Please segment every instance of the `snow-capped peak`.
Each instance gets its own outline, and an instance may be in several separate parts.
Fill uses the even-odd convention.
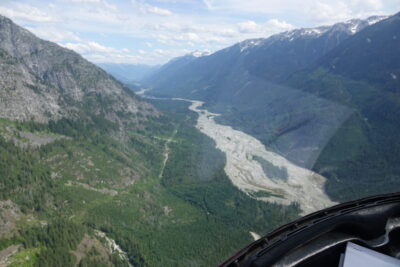
[[[388,18],[388,16],[373,16],[364,20],[360,19],[354,19],[332,25],[333,26],[322,26],[314,28],[305,28],[297,29],[289,31],[276,35],[275,38],[284,39],[291,41],[299,37],[307,37],[316,38],[322,35],[327,32],[332,31],[346,31],[350,33],[350,34],[354,34],[358,32],[366,27],[376,23],[384,19]]]
[[[240,43],[239,42],[240,52],[242,52],[248,49],[253,47],[258,46],[261,44],[262,44],[263,40],[265,40],[264,38],[260,38],[258,39],[254,39],[246,40]]]
[[[210,51],[207,50],[203,51],[195,50],[197,51],[194,51],[188,54],[189,55],[193,56],[194,57],[198,57],[207,56],[211,54]]]
[[[368,24],[371,25],[381,21],[382,20],[389,18],[389,16],[371,16],[373,17],[369,17],[367,20]]]
[[[327,26],[320,26],[322,27],[310,28],[305,28],[297,29],[285,32],[281,34],[276,35],[280,39],[287,39],[290,41],[294,40],[295,38],[302,37],[318,37],[326,32],[331,28]]]
[[[358,19],[353,19],[342,23],[351,33],[352,34],[354,34],[358,32],[364,28],[368,26],[372,25],[384,19],[388,18],[388,16],[373,16],[364,20]],[[340,25],[341,23],[339,23],[335,25]]]

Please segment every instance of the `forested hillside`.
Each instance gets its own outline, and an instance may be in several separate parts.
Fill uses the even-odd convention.
[[[248,40],[191,62],[182,69],[181,75],[166,79],[156,77],[149,81],[155,95],[171,95],[205,100],[208,109],[223,115],[216,120],[254,136],[260,140],[270,149],[298,164],[314,170],[329,178],[325,189],[334,200],[342,201],[385,192],[399,191],[397,138],[399,129],[399,46],[399,14],[388,18],[374,17],[364,20],[353,20],[328,27],[295,30],[273,36],[267,39]]]
[[[400,13],[390,18],[367,28],[344,42],[325,56],[316,64],[304,71],[294,74],[289,81],[292,86],[326,99],[348,106],[352,110],[352,114],[337,131],[325,148],[319,158],[314,168],[330,178],[327,188],[328,192],[337,199],[342,200],[380,193],[398,191],[399,185],[399,153],[400,149],[396,140],[400,133],[400,97],[399,93],[400,85],[397,78],[400,74],[400,44],[397,37],[400,33]]]
[[[256,201],[234,187],[223,172],[225,158],[214,146],[213,142],[198,132],[194,126],[195,114],[188,114],[187,106],[161,102],[156,103],[164,113],[135,95],[106,73],[73,52],[37,38],[8,19],[0,17],[0,74],[1,78],[0,93],[0,265],[16,266],[166,266],[215,265],[252,240],[250,230],[262,234],[287,221],[297,217],[300,209],[295,205],[287,207]]]

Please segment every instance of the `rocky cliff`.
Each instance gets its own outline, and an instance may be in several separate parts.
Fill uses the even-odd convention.
[[[139,112],[143,115],[154,115],[158,112],[149,104],[142,101],[111,76],[73,51],[66,49],[55,44],[38,38],[28,31],[14,24],[10,19],[0,16],[0,117],[16,120],[33,120],[43,122],[50,120],[57,120],[63,117],[79,119],[101,116],[113,122],[122,122],[127,116],[134,115]]]

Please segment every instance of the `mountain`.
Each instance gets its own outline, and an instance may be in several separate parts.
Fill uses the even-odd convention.
[[[393,191],[398,187],[399,148],[396,140],[399,135],[399,53],[399,14],[389,17],[372,17],[365,20],[352,20],[327,27],[294,30],[262,39],[248,40],[205,57],[194,59],[169,78],[155,77],[148,81],[153,94],[184,97],[205,100],[208,109],[221,114],[216,120],[253,135],[265,144],[267,148],[280,154],[299,165],[312,169],[329,178],[325,189],[332,199],[342,201],[378,193]]]
[[[151,87],[156,94],[170,94],[211,100],[216,98],[220,101],[229,98],[242,88],[234,85],[238,82],[244,84],[255,76],[274,83],[284,80],[292,73],[301,69],[314,62],[344,40],[367,26],[385,18],[373,16],[365,20],[352,20],[334,25],[308,29],[300,29],[282,33],[266,38],[247,40],[217,52],[211,55],[196,58],[188,56],[172,60],[144,80]]]
[[[273,150],[279,153],[298,164],[309,168],[313,166],[321,151],[331,136],[351,112],[346,106],[318,97],[303,90],[299,90],[283,82],[292,74],[314,63],[342,42],[363,29],[385,18],[373,16],[365,20],[352,20],[338,24],[310,29],[299,29],[275,35],[265,39],[259,39],[247,40],[207,56],[197,58],[191,57],[184,57],[173,60],[144,81],[153,89],[152,94],[167,96],[177,96],[205,100],[207,107],[224,115],[218,118],[219,122],[231,125],[256,137]],[[314,112],[324,106],[323,112]],[[333,112],[337,115],[334,119],[330,117]]]
[[[185,71],[186,67],[190,67],[190,63],[194,62],[197,59],[204,56],[207,56],[208,54],[199,53],[195,52],[196,53],[190,53],[180,57],[175,58],[163,65],[157,70],[151,74],[147,76],[142,79],[142,83],[149,85],[161,84],[165,90],[164,83],[168,83],[170,81],[174,81],[174,80],[178,74]]]
[[[1,89],[0,116],[6,118],[14,120],[33,120],[41,122],[63,118],[88,118],[94,116],[101,116],[115,122],[123,120],[121,114],[129,115],[138,113],[139,108],[146,114],[156,114],[155,109],[150,105],[140,100],[112,77],[74,52],[38,38],[26,30],[16,25],[10,19],[0,16],[0,59],[2,63],[0,69]]]
[[[142,100],[112,77],[74,52],[38,38],[6,18],[0,17],[0,265],[11,266],[213,266],[253,240],[250,230],[261,234],[297,217],[300,211],[296,204],[286,206],[255,200],[234,186],[224,172],[225,155],[215,148],[214,141],[195,129],[196,117],[187,111],[189,104],[179,101],[153,101],[160,109]]]
[[[368,28],[351,38],[343,42],[324,57],[319,60],[317,65],[313,66],[314,70],[317,68],[323,68],[336,75],[339,75],[353,80],[362,81],[377,85],[383,85],[385,90],[396,92],[395,88],[399,88],[399,82],[397,78],[399,74],[399,68],[400,48],[396,45],[399,43],[398,36],[398,23],[400,14],[396,14],[390,18]]]
[[[327,190],[340,199],[383,192],[398,190],[400,148],[397,141],[400,131],[400,84],[398,78],[400,74],[400,53],[398,36],[400,35],[400,13],[367,28],[350,38],[344,41],[316,63],[301,71],[292,75],[287,83],[303,91],[348,107],[352,110],[352,114],[338,129],[322,152],[314,168],[330,178]]]
[[[126,84],[133,84],[138,82],[145,78],[146,76],[150,75],[157,70],[160,66],[157,65],[153,66],[141,64],[128,64],[108,63],[99,63],[98,65],[107,72],[112,75],[117,79],[121,81]]]
[[[120,233],[118,242],[127,250],[131,250],[130,256],[120,248],[110,236],[110,230],[93,226],[96,224],[106,226],[105,221],[100,215],[108,212],[95,210],[114,203],[113,198],[140,179],[158,171],[164,146],[145,133],[146,129],[152,129],[154,134],[168,132],[170,124],[162,121],[161,114],[150,104],[140,99],[111,76],[74,52],[38,38],[28,31],[14,24],[10,19],[0,16],[0,192],[0,265],[11,266],[29,265],[34,266],[97,266],[127,266],[128,262],[140,261],[139,253],[134,252],[135,241]],[[86,218],[93,218],[91,224]]]

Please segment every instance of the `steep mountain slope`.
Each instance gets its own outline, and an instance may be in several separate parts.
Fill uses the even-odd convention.
[[[354,20],[329,26],[310,29],[299,29],[275,35],[265,39],[246,40],[233,46],[219,51],[209,56],[187,59],[183,63],[182,59],[171,61],[144,81],[152,87],[154,91],[160,94],[178,95],[211,100],[225,101],[242,89],[239,87],[233,88],[237,82],[244,84],[256,76],[271,82],[278,82],[284,80],[288,75],[305,67],[314,62],[348,37],[385,17],[372,17],[365,20]]]
[[[389,19],[369,27],[352,38],[345,41],[318,62],[319,66],[326,69],[330,72],[354,80],[363,81],[385,87],[383,89],[395,92],[399,87],[399,80],[396,78],[399,76],[400,48],[398,45],[400,41],[398,36],[400,31],[398,27],[399,26],[400,14],[396,14]]]
[[[257,201],[234,187],[224,172],[225,158],[215,147],[213,141],[202,134],[193,126],[196,120],[195,115],[187,112],[187,104],[160,101],[157,105],[166,113],[162,114],[151,105],[141,100],[106,73],[73,52],[37,38],[2,16],[0,31],[0,78],[0,265],[23,266],[214,266],[252,240],[249,230],[262,234],[296,217],[300,212],[296,205],[285,206]]]
[[[117,115],[117,113],[128,115],[136,114],[140,108],[147,114],[156,114],[155,110],[149,105],[141,101],[132,94],[113,78],[97,67],[74,52],[49,42],[41,40],[26,30],[16,25],[10,20],[0,15],[0,33],[1,87],[0,116],[11,119],[28,120],[32,118],[36,121],[45,122],[51,119],[57,120],[63,117],[74,118],[81,118],[95,116],[102,116],[114,122],[122,120],[122,116]]]
[[[342,201],[377,193],[398,190],[399,147],[396,140],[400,133],[399,106],[399,18],[399,14],[388,18],[374,17],[365,20],[354,20],[329,27],[297,30],[273,36],[267,39],[249,40],[207,56],[194,60],[167,82],[155,77],[152,84],[154,93],[207,100],[208,109],[222,114],[218,121],[231,125],[256,137],[268,147],[300,165],[308,167],[328,177],[327,192],[335,200]]]
[[[208,108],[223,114],[219,121],[233,126],[258,138],[271,149],[281,154],[300,165],[311,168],[325,144],[340,125],[351,112],[348,108],[340,104],[326,100],[304,91],[300,91],[282,84],[285,79],[292,73],[310,65],[316,61],[346,39],[369,25],[385,18],[383,17],[372,17],[365,20],[352,20],[330,26],[311,29],[299,29],[272,36],[266,39],[248,40],[217,52],[211,55],[185,61],[184,67],[175,68],[181,64],[169,63],[161,68],[154,76],[149,78],[148,82],[153,89],[151,94],[181,96],[189,98],[206,100]],[[330,114],[335,114],[334,119]]]
[[[112,77],[74,52],[47,41],[43,41],[5,17],[0,16],[0,210],[0,260],[2,264],[14,266],[73,266],[79,264],[86,266],[104,266],[127,265],[127,256],[111,249],[103,234],[93,227],[88,227],[83,215],[87,210],[81,211],[68,204],[69,200],[90,196],[83,201],[93,207],[93,199],[101,199],[105,202],[136,181],[152,173],[162,152],[162,146],[144,133],[145,129],[152,128],[157,135],[157,129],[165,128],[168,132],[168,122],[160,125],[159,112],[150,104],[141,100]]]
[[[207,54],[201,54],[194,53],[190,54],[175,58],[171,60],[161,67],[156,71],[145,77],[141,81],[147,84],[152,84],[158,86],[154,84],[162,84],[164,88],[164,83],[168,84],[170,82],[174,83],[177,75],[180,73],[185,72],[185,70],[191,66],[190,63],[195,62],[198,58],[209,55]]]
[[[304,91],[346,106],[352,109],[352,114],[349,118],[338,130],[324,149],[314,168],[330,178],[327,190],[338,199],[346,199],[380,192],[399,191],[399,167],[400,149],[397,139],[400,134],[400,85],[397,77],[400,73],[400,42],[397,38],[400,34],[400,14],[396,14],[388,19],[371,26],[343,42],[324,57],[316,64],[303,71],[295,74],[290,78],[288,83]]]
[[[129,64],[107,63],[102,63],[97,65],[99,66],[107,72],[112,75],[119,80],[127,84],[133,84],[141,80],[150,75],[157,70],[161,66],[157,65],[153,66],[141,64]]]

